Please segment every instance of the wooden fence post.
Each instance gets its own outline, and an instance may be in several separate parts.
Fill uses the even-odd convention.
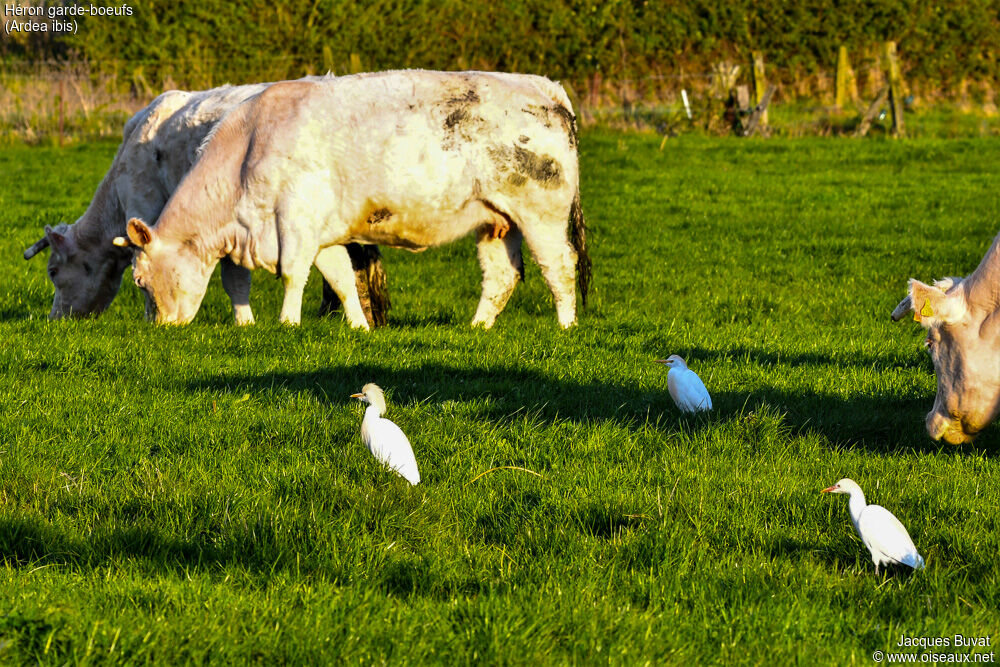
[[[752,54],[753,61],[752,74],[752,79],[754,95],[754,105],[758,107],[764,107],[759,119],[759,126],[763,127],[767,125],[768,119],[766,103],[762,104],[768,88],[765,76],[765,70],[763,53],[755,50]]]
[[[854,103],[858,98],[857,82],[849,62],[847,49],[845,45],[840,45],[838,52],[836,78],[835,106],[840,110],[844,109],[848,102]]]
[[[905,132],[903,117],[903,101],[902,80],[898,61],[895,41],[887,41],[884,46],[885,50],[885,57],[889,88],[889,104],[892,116],[892,131],[895,136],[904,136]]]
[[[355,74],[363,72],[363,66],[359,54],[353,52],[349,54],[349,70],[351,74]]]

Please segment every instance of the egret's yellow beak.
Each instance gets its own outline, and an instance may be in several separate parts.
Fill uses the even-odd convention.
[[[350,396],[353,398],[361,399],[364,398],[364,394],[360,393],[355,393]]]
[[[821,492],[827,493],[825,492],[833,492],[838,489],[836,485],[822,489]]]

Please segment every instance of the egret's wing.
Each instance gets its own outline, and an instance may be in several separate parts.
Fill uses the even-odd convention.
[[[861,514],[858,524],[858,529],[869,549],[873,551],[873,555],[881,554],[883,562],[889,562],[908,565],[916,569],[923,565],[923,559],[918,552],[903,524],[889,511],[879,505],[868,505]]]
[[[394,470],[414,485],[420,482],[420,477],[413,450],[406,436],[396,424],[387,419],[379,417],[374,419],[365,419],[362,425],[362,439],[371,452],[378,460]]]
[[[668,374],[668,389],[678,408],[685,412],[693,412],[701,410],[712,410],[711,398],[705,386],[699,376],[691,370],[683,370],[671,369]]]

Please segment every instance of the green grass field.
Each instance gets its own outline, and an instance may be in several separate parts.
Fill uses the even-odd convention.
[[[141,296],[128,278],[112,308],[97,321],[48,322],[52,291],[42,258],[20,259],[43,225],[80,216],[115,152],[114,144],[0,149],[0,518],[0,661],[6,664],[156,662],[559,664],[873,664],[872,653],[894,648],[900,637],[1000,636],[1000,471],[997,426],[964,448],[930,442],[922,425],[937,386],[918,324],[888,319],[912,276],[925,280],[972,272],[999,227],[1000,140],[725,139],[660,137],[592,132],[581,137],[582,193],[595,271],[595,291],[575,330],[559,331],[550,297],[535,264],[491,332],[469,328],[479,293],[479,272],[472,240],[418,254],[385,250],[393,301],[390,328],[365,335],[317,315],[319,282],[310,282],[302,327],[278,326],[281,291],[273,276],[258,271],[252,297],[259,325],[237,329],[217,279],[193,325],[177,329],[145,323]],[[924,572],[876,576],[867,551],[853,533],[845,498],[818,491],[847,475],[903,520],[928,564]],[[389,416],[410,435],[425,481],[414,488],[377,466],[359,439],[362,406],[348,396],[373,380],[388,390]],[[652,360],[681,353],[712,390],[716,409],[707,416],[681,417],[669,399],[665,371]]]

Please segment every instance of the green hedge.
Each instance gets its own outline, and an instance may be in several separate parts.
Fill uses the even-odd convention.
[[[700,0],[336,0],[251,2],[247,0],[148,0],[132,6],[132,17],[79,19],[79,34],[53,42],[6,41],[0,46],[8,56],[35,58],[43,48],[63,55],[76,54],[96,66],[151,80],[169,77],[180,84],[193,86],[274,78],[331,70],[341,73],[357,66],[367,69],[418,67],[440,69],[483,68],[542,73],[558,78],[581,79],[598,72],[607,77],[641,77],[654,73],[705,71],[718,59],[746,60],[751,50],[762,50],[778,78],[832,71],[838,46],[845,43],[852,53],[871,52],[881,40],[896,39],[908,80],[946,87],[964,79],[1000,81],[997,47],[1000,42],[1000,0],[953,0],[940,6],[921,0],[732,0],[723,3]]]

